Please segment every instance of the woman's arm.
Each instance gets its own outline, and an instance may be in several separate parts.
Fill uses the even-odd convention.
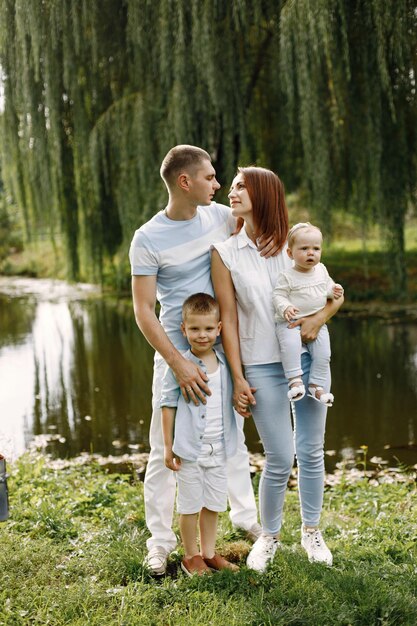
[[[300,318],[295,322],[289,324],[289,328],[293,328],[299,325],[301,326],[301,337],[304,344],[315,340],[321,328],[331,317],[337,313],[344,301],[344,296],[342,295],[338,299],[332,300],[327,300],[325,307],[316,313],[310,316]]]
[[[212,253],[211,267],[212,279],[215,295],[220,307],[220,317],[222,324],[222,342],[227,360],[230,368],[234,387],[233,400],[236,410],[245,417],[250,417],[250,412],[244,407],[238,397],[242,394],[246,395],[250,405],[256,404],[252,390],[244,377],[240,353],[238,330],[238,320],[234,287],[230,272],[224,264],[218,252],[214,249]]]

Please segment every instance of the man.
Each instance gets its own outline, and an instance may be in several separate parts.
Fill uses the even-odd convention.
[[[210,393],[205,374],[197,364],[185,359],[180,352],[189,348],[180,330],[182,302],[191,294],[199,292],[213,294],[210,273],[210,244],[226,240],[234,230],[235,222],[228,207],[212,202],[215,193],[220,187],[209,154],[200,148],[187,145],[180,145],[171,149],[162,162],[160,173],[166,185],[169,197],[167,206],[136,231],[132,241],[129,255],[132,269],[132,292],[136,322],[147,340],[155,349],[150,445],[151,449],[145,478],[144,489],[146,522],[151,535],[147,542],[148,553],[144,562],[154,575],[165,574],[168,555],[176,547],[176,537],[171,527],[175,496],[175,479],[172,471],[165,467],[160,405],[161,383],[167,365],[173,370],[185,399],[196,404],[206,402],[205,395]],[[261,534],[250,476],[248,455],[243,432],[243,418],[238,415],[239,437],[237,454],[228,462],[228,475],[230,514],[233,525],[245,530],[253,541]],[[157,299],[161,307],[159,321],[154,311]],[[263,252],[270,253],[268,245]]]

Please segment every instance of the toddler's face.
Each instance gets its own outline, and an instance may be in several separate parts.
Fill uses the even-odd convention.
[[[193,351],[196,355],[207,351],[211,349],[220,333],[221,328],[221,324],[218,320],[217,314],[213,312],[208,314],[188,314],[185,320],[181,325],[182,331]]]
[[[297,233],[292,247],[288,249],[288,253],[295,263],[295,268],[301,271],[308,271],[320,262],[322,249],[322,236],[319,230],[312,228],[311,229],[303,228]]]

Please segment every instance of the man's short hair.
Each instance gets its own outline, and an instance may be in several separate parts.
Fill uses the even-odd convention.
[[[197,170],[202,161],[207,160],[211,163],[211,157],[206,151],[198,147],[184,144],[175,146],[167,153],[162,162],[160,170],[160,174],[168,188],[172,186],[180,173],[186,171],[192,174]]]
[[[204,315],[215,313],[219,321],[220,313],[219,306],[214,297],[206,293],[196,293],[187,298],[184,302],[182,308],[182,313],[183,321],[186,321],[187,316],[191,314],[206,314]]]

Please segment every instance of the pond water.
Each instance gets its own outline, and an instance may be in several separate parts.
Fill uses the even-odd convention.
[[[56,281],[0,278],[0,452],[12,459],[21,453],[35,436],[45,434],[54,436],[53,455],[69,457],[85,451],[106,455],[148,450],[148,433],[151,410],[151,388],[153,352],[135,325],[130,299],[104,298],[87,286],[72,286]],[[410,322],[388,322],[377,318],[357,319],[341,314],[331,322],[333,391],[336,398],[333,408],[329,410],[326,440],[326,465],[330,469],[343,458],[353,457],[360,460],[362,446],[368,446],[367,458],[380,457],[391,463],[400,462],[409,465],[417,464],[417,324]],[[245,423],[248,448],[255,453],[262,450],[253,422],[249,420]]]

